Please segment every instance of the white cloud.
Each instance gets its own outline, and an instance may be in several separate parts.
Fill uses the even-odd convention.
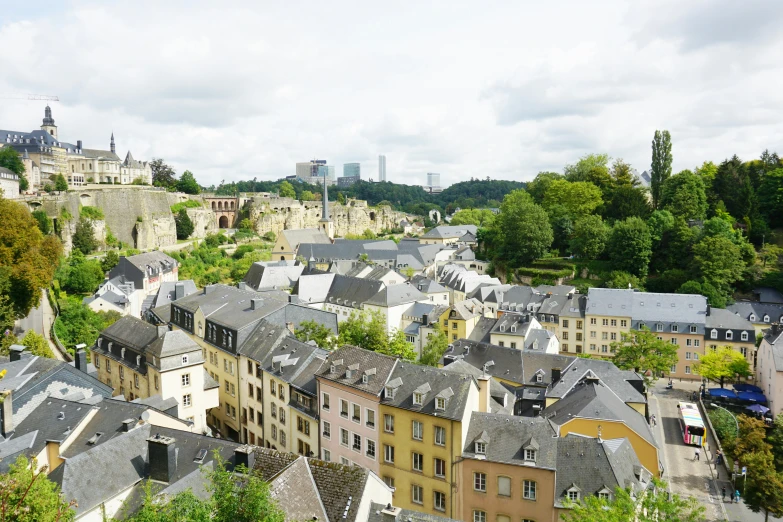
[[[377,154],[387,154],[389,180],[423,184],[426,172],[439,172],[445,184],[477,176],[529,180],[540,170],[558,170],[587,152],[606,152],[643,170],[649,163],[651,137],[655,129],[670,129],[674,142],[675,169],[690,168],[708,159],[718,161],[735,153],[744,158],[756,157],[766,147],[774,149],[783,136],[782,109],[776,89],[783,77],[783,37],[778,33],[783,7],[767,2],[673,2],[640,7],[616,0],[598,5],[575,1],[478,4],[468,2],[387,4],[334,1],[329,3],[159,2],[148,0],[125,3],[74,0],[43,11],[9,4],[0,23],[0,48],[4,49],[0,93],[46,93],[62,97],[52,108],[63,140],[83,140],[86,147],[106,147],[113,130],[121,153],[130,148],[137,158],[164,157],[180,170],[191,169],[204,184],[251,178],[274,179],[294,172],[294,163],[317,157],[327,159],[340,172],[344,162],[361,161],[364,178],[377,177]],[[36,127],[43,113],[43,103],[0,100],[0,128],[26,130]]]

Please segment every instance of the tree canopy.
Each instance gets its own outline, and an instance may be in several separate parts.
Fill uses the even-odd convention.
[[[329,349],[333,349],[335,344],[335,337],[331,329],[313,320],[308,320],[300,323],[299,327],[295,332],[296,338],[303,342],[314,341],[320,348]]]
[[[196,195],[200,193],[201,191],[200,187],[195,178],[192,172],[186,169],[176,184],[177,190],[188,194]]]
[[[719,383],[722,389],[727,379],[731,380],[740,377],[745,377],[752,374],[750,366],[744,355],[728,346],[724,346],[714,350],[709,350],[701,357],[699,361],[694,363],[694,372],[711,381]]]
[[[528,263],[542,256],[549,248],[553,240],[553,233],[546,211],[540,206],[535,203],[527,192],[520,189],[512,192],[505,197],[501,205],[501,210],[495,224],[500,240],[500,253],[502,257],[509,265],[513,267]]]
[[[36,461],[31,462],[22,454],[10,466],[9,472],[5,474],[0,474],[0,510],[3,520],[19,522],[69,522],[75,518],[75,511],[71,509],[75,503],[65,501],[62,497],[59,487],[48,478],[46,465],[38,472]]]
[[[615,354],[612,362],[620,368],[635,371],[643,375],[645,383],[649,388],[662,374],[668,373],[673,365],[677,364],[678,358],[677,354],[678,350],[677,346],[660,339],[646,327],[641,330],[632,330],[628,333],[621,332],[621,341],[611,342],[611,347]]]

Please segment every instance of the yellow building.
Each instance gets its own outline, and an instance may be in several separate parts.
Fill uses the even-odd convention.
[[[394,506],[452,518],[455,511],[458,479],[454,474],[454,465],[461,455],[471,411],[489,411],[490,397],[488,378],[477,382],[473,377],[401,362],[395,368],[385,386],[380,405],[380,421],[383,427],[380,439],[380,475],[388,486],[395,488]]]
[[[611,348],[611,343],[621,340],[620,333],[629,331],[631,326],[632,318],[634,290],[618,290],[598,288],[589,288],[585,312],[585,352],[591,356],[606,357],[614,357]]]
[[[441,323],[445,331],[450,342],[462,339],[466,339],[472,334],[473,330],[483,316],[484,306],[477,299],[473,298],[454,303],[447,312],[441,315]]]
[[[92,352],[92,360],[98,372],[98,378],[113,388],[115,395],[121,395],[128,401],[158,396],[164,401],[174,401],[180,418],[192,422],[194,431],[200,433],[207,432],[207,411],[218,406],[219,401],[217,383],[205,372],[202,348],[182,331],[170,331],[164,326],[158,327],[126,315],[100,333]]]
[[[321,228],[309,228],[307,229],[285,230],[281,231],[277,238],[272,250],[272,259],[276,261],[279,260],[294,260],[297,255],[299,245],[303,243],[332,243],[329,237]]]

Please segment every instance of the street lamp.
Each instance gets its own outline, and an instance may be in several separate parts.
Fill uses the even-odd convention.
[[[723,407],[718,405],[713,402],[714,403],[709,403],[712,407],[721,409],[729,413],[734,421],[735,421],[736,429],[737,436],[739,436],[739,428],[737,419],[735,415],[729,410]]]

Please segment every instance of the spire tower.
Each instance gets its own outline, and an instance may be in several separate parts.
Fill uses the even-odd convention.
[[[110,143],[110,148],[111,152],[116,154],[115,141],[114,136],[112,131]]]
[[[327,185],[327,180],[328,176],[327,172],[324,172],[322,213],[322,217],[319,221],[319,227],[330,239],[334,239],[334,223],[329,217],[329,215]]]

